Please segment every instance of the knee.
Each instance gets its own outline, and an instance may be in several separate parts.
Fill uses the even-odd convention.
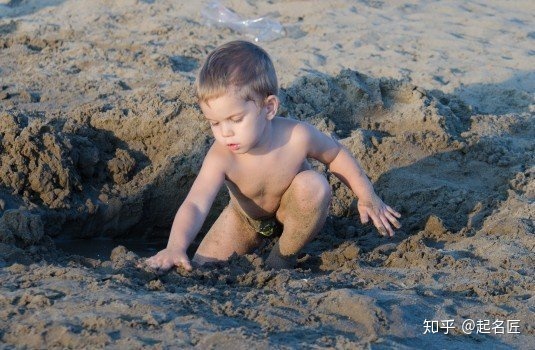
[[[296,175],[291,185],[293,194],[296,201],[296,204],[304,210],[317,208],[322,209],[329,206],[332,194],[330,185],[329,184],[324,176],[312,170],[307,170]]]

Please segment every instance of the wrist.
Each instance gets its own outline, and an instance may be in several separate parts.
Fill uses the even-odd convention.
[[[361,201],[371,201],[378,197],[377,195],[372,188],[368,191],[358,193],[357,196],[358,200]]]
[[[188,247],[185,247],[181,244],[177,244],[170,242],[167,243],[166,249],[173,252],[181,254],[186,254],[187,248]]]

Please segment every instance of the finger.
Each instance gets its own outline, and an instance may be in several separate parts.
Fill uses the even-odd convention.
[[[375,226],[381,235],[384,236],[388,235],[388,233],[381,220],[376,216],[371,216],[371,218]]]
[[[376,225],[378,231],[381,236],[386,236],[384,237],[388,236],[388,232],[387,231],[384,227],[380,225]]]
[[[359,208],[359,213],[360,219],[362,224],[365,224],[369,222],[369,216],[366,210],[360,210]]]
[[[381,217],[381,223],[382,221],[384,227],[387,231],[389,236],[392,237],[394,234],[394,232],[391,226],[386,217]]]
[[[398,218],[402,217],[401,216],[401,214],[389,206],[387,205],[386,207],[388,211],[389,212]]]
[[[187,259],[179,259],[179,260],[175,262],[175,266],[181,267],[179,266],[181,266],[187,271],[191,271],[192,269],[192,267],[190,261]]]
[[[190,262],[186,260],[182,262],[182,265],[186,271],[192,271],[192,267]]]
[[[158,264],[160,260],[160,258],[158,254],[156,254],[146,259],[145,262],[147,265],[151,265]]]
[[[385,212],[385,215],[386,217],[389,221],[391,223],[398,229],[401,228],[402,225],[399,222],[391,213],[387,212]]]
[[[159,267],[159,270],[163,272],[165,272],[172,268],[174,264],[172,261],[167,260],[167,261],[162,262]]]
[[[145,264],[151,268],[156,269],[158,266],[158,264],[155,258],[156,257],[151,257],[145,261]]]
[[[153,258],[147,259],[146,264],[151,268],[157,273],[161,273],[163,269],[164,271],[165,269],[165,261],[163,261],[156,256],[151,257]]]

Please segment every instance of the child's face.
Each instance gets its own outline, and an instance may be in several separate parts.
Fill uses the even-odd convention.
[[[248,101],[232,92],[229,92],[221,96],[200,104],[202,111],[209,122],[216,141],[227,148],[232,152],[238,154],[246,153],[262,145],[265,140],[269,137],[265,131],[267,125],[274,116],[277,108],[268,102],[261,106],[256,101]]]

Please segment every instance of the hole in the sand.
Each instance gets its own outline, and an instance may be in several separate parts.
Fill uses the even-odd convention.
[[[425,245],[431,248],[439,249],[443,249],[445,245],[445,242],[441,241],[437,241],[429,238],[424,238],[424,240],[423,240]]]
[[[125,247],[136,254],[140,257],[149,257],[155,254],[166,246],[167,242],[166,238],[158,239],[160,238],[142,239],[108,238],[76,239],[62,239],[64,238],[55,240],[56,246],[67,254],[84,256],[90,258],[104,260],[108,260],[113,249],[121,245]]]
[[[172,70],[175,72],[191,72],[198,68],[198,60],[194,58],[185,56],[181,56],[177,55],[178,56],[173,56],[169,58],[169,61],[171,65]]]

